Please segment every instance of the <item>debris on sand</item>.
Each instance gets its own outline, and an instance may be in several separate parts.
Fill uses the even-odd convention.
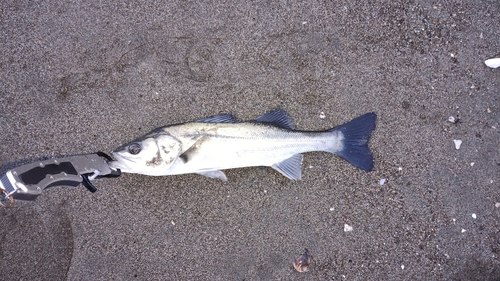
[[[448,119],[449,122],[454,124],[458,123],[460,119],[458,118],[456,118],[452,116],[451,115]]]
[[[302,254],[294,259],[293,267],[299,272],[307,272],[311,261],[309,254],[308,249],[305,249],[303,254]]]

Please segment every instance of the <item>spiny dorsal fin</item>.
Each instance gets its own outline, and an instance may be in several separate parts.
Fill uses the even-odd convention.
[[[216,115],[200,119],[195,121],[195,122],[204,123],[235,123],[239,121],[232,115],[230,114],[218,114],[220,115]]]
[[[284,110],[280,109],[275,109],[255,119],[256,122],[268,123],[282,128],[293,130],[295,128],[294,127],[293,123]]]

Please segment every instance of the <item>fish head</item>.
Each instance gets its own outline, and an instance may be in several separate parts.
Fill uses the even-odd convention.
[[[109,163],[109,166],[114,169],[119,169],[123,172],[150,175],[164,175],[173,164],[180,154],[182,148],[180,141],[165,132],[156,132],[154,131],[127,144],[123,145],[116,149],[111,153],[116,160]]]

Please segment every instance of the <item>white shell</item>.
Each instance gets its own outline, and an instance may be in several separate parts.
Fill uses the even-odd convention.
[[[491,58],[493,59],[489,59],[484,62],[486,65],[487,66],[491,68],[496,68],[500,67],[500,58]]]
[[[344,231],[347,232],[353,231],[353,227],[347,224],[344,224]]]

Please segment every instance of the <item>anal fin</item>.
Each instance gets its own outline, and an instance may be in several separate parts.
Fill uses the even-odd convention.
[[[296,154],[291,157],[273,165],[272,166],[272,167],[286,177],[292,180],[300,180],[301,178],[301,166],[303,157],[302,154]]]
[[[227,178],[223,171],[217,170],[213,170],[211,171],[198,172],[196,173],[210,178],[212,178],[219,179],[223,181],[227,181]]]

